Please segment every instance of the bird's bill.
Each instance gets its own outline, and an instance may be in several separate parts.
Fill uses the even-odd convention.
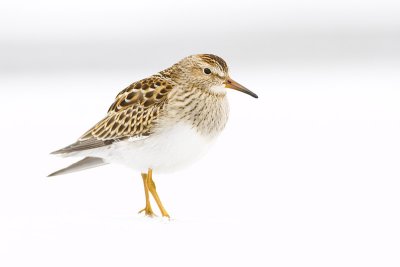
[[[255,98],[258,98],[258,96],[254,93],[242,85],[238,83],[230,78],[227,78],[225,82],[225,86],[226,88],[230,88],[244,93],[249,95]]]

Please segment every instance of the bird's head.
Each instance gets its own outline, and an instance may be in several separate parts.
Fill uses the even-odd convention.
[[[220,57],[210,54],[200,54],[194,55],[185,58],[178,63],[181,74],[181,78],[185,79],[186,83],[190,83],[192,85],[204,90],[208,90],[213,93],[222,95],[226,94],[226,89],[228,88],[243,92],[255,98],[259,98],[257,95],[248,89],[231,79],[228,72],[228,67],[225,61]]]

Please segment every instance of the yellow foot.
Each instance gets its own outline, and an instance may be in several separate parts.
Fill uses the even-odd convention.
[[[152,179],[152,169],[149,169],[147,174],[142,172],[142,176],[144,187],[146,203],[145,208],[139,211],[139,213],[145,212],[145,216],[153,217],[157,216],[153,213],[151,206],[149,196],[149,192],[151,193],[159,208],[161,212],[163,217],[167,217],[169,219],[171,218],[163,206],[159,197],[157,193],[155,184],[153,180]]]
[[[145,207],[145,208],[141,210],[138,212],[139,214],[144,212],[145,214],[145,216],[152,217],[156,217],[157,215],[153,212],[151,208]]]
[[[160,211],[161,211],[163,217],[165,217],[170,218],[169,214],[168,214],[163,205],[160,199],[156,190],[156,186],[153,180],[152,179],[152,169],[150,169],[148,170],[147,179],[147,186],[148,190],[152,195],[158,206]]]

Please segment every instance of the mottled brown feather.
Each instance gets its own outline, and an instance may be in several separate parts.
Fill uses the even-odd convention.
[[[155,75],[148,78],[133,83],[118,94],[115,100],[109,109],[106,117],[99,122],[82,136],[78,141],[71,145],[59,150],[52,152],[52,154],[61,154],[96,148],[108,145],[115,141],[133,137],[133,138],[147,136],[151,133],[158,117],[163,110],[168,98],[168,93],[171,92],[174,84],[170,80],[165,79],[162,75]]]
[[[150,134],[155,121],[162,110],[167,100],[168,93],[172,90],[173,84],[160,76],[153,76],[139,81],[132,84],[120,92],[117,96],[114,102],[109,109],[107,116],[82,136],[79,140],[82,141],[88,139],[94,138],[98,140],[114,140],[132,137],[138,137]]]

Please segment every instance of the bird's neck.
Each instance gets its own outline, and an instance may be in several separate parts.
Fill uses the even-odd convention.
[[[174,65],[170,67],[159,72],[159,75],[167,79],[174,81],[182,79],[183,71],[180,67],[179,64],[174,64]]]

